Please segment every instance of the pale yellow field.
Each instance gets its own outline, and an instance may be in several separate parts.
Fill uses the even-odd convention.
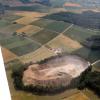
[[[18,11],[20,12],[15,12],[14,14],[19,16],[30,17],[31,16],[35,18],[36,17],[42,17],[48,14],[46,13],[35,12],[23,11]]]
[[[34,52],[28,54],[20,57],[19,59],[24,63],[31,61],[35,62],[38,61],[42,60],[49,57],[54,56],[54,53],[46,48],[44,47],[42,47],[40,48]]]
[[[63,99],[64,100],[90,100],[87,96],[80,92],[80,93],[75,94],[70,97]]]
[[[20,33],[25,32],[28,36],[32,36],[31,35],[36,33],[40,31],[41,30],[43,29],[37,26],[32,25],[28,25],[16,31],[18,34],[22,34]]]
[[[39,19],[40,18],[35,18],[32,16],[27,16],[25,17],[24,17],[14,21],[15,22],[19,23],[17,24],[27,25]]]
[[[76,50],[82,47],[81,44],[76,41],[73,40],[68,37],[65,36],[61,34],[59,36],[51,41],[46,45],[49,45],[51,47],[57,49],[55,48],[60,48],[64,51],[62,52],[67,52],[65,51],[70,52]]]
[[[14,59],[17,58],[17,55],[16,55],[8,50],[8,49],[2,47],[2,52],[3,58],[5,63]]]

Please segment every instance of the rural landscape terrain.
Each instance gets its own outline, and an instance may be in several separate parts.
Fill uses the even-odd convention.
[[[58,94],[52,95],[40,95],[34,94],[27,92],[18,90],[14,88],[13,80],[11,76],[12,72],[12,70],[16,70],[24,64],[25,65],[31,64],[43,61],[48,58],[57,56],[62,55],[72,54],[77,55],[83,58],[89,62],[93,65],[92,70],[95,71],[100,72],[100,63],[96,64],[100,59],[100,1],[98,0],[83,0],[70,0],[0,0],[0,44],[2,48],[2,52],[3,56],[9,84],[10,92],[11,92],[12,100],[67,100],[100,100],[100,97],[97,95],[91,90],[87,88],[80,90],[76,88],[68,90],[69,91],[65,90],[64,92]],[[44,69],[44,71],[50,72],[51,75],[52,73],[56,71],[52,68],[53,69]],[[43,77],[47,78],[44,73],[44,76],[39,77],[42,79]],[[58,67],[57,71],[61,70]],[[38,73],[35,74],[38,76]],[[91,39],[93,40],[91,43]],[[100,89],[100,85],[99,83],[99,87]]]

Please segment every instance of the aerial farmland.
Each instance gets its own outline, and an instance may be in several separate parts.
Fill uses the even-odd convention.
[[[35,5],[30,6],[30,4],[24,4],[24,6],[20,6],[18,9],[18,6],[12,6],[7,9],[3,15],[1,13],[0,20],[0,44],[2,48],[2,50],[4,61],[6,67],[6,71],[9,84],[10,92],[11,92],[12,100],[65,100],[100,100],[99,96],[96,95],[93,91],[86,88],[82,90],[80,90],[77,88],[73,88],[69,90],[66,90],[60,93],[52,95],[39,95],[35,93],[26,92],[22,90],[17,90],[15,89],[13,80],[11,75],[13,70],[18,70],[19,67],[23,67],[23,65],[34,64],[40,63],[52,58],[59,57],[63,55],[76,55],[90,62],[91,64],[100,60],[100,49],[98,50],[93,50],[83,45],[83,42],[92,37],[93,36],[100,36],[100,29],[99,24],[100,18],[95,16],[89,20],[89,23],[93,23],[93,27],[88,25],[88,28],[85,24],[87,22],[82,19],[83,15],[83,14],[86,19],[88,14],[87,15],[88,10],[85,7],[80,9],[81,12],[82,13],[78,13],[81,17],[80,19],[76,19],[84,22],[80,23],[79,21],[75,22],[73,21],[73,17],[71,20],[70,14],[74,15],[75,14],[75,18],[79,18],[77,16],[77,11],[79,11],[79,9],[75,10],[70,10],[68,11],[64,6],[60,6],[59,4],[63,5],[68,3],[64,2],[68,0],[62,0],[63,2],[52,0],[49,0],[53,3],[52,5],[48,4],[44,5],[39,2],[39,5],[37,2],[33,4]],[[56,73],[54,68],[48,68],[49,63],[46,67],[42,69],[43,70],[47,70],[48,74],[52,72],[54,75],[53,70]],[[100,16],[100,12],[92,12],[94,8],[87,8],[90,10],[89,15],[96,15]],[[40,73],[38,75],[38,68],[40,68],[39,71],[45,73],[40,69],[43,67],[42,66],[38,67],[33,67],[33,70],[37,72],[35,75],[35,79]],[[93,70],[100,71],[99,64],[93,66]],[[63,69],[58,68],[58,72]],[[57,7],[61,10],[56,11]],[[70,20],[71,21],[67,21],[67,16]],[[91,20],[94,20],[95,18],[95,22],[91,22]],[[51,78],[51,75],[46,78]],[[25,10],[23,7],[26,6]],[[28,10],[26,8],[30,7]],[[99,25],[95,25],[95,23],[97,24]],[[45,63],[42,64],[46,65]],[[56,64],[55,62],[54,67]],[[33,1],[35,0],[30,0]],[[38,5],[37,7],[35,6]],[[65,9],[63,10],[60,9]],[[42,80],[42,75],[41,78]]]

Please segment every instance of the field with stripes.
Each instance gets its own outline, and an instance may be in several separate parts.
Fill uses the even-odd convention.
[[[79,55],[88,60],[91,62],[93,62],[99,58],[100,58],[97,51],[93,51],[86,47],[82,45],[82,42],[89,37],[90,37],[99,33],[94,30],[87,29],[76,25],[61,21],[58,21],[44,18],[47,14],[48,13],[30,12],[17,12],[15,13],[14,13],[10,16],[0,19],[0,45],[2,46],[2,50],[5,64],[8,66],[12,65],[19,62],[23,63],[36,62],[52,56],[54,56],[60,53],[71,54],[75,54]],[[12,97],[15,100],[28,100],[32,100],[33,97],[33,100],[37,99],[38,100],[43,100],[40,98],[42,97],[43,99],[44,100],[51,100],[51,98],[54,100],[99,100],[99,98],[94,95],[94,98],[96,99],[90,99],[92,95],[87,96],[83,91],[78,91],[77,89],[69,91],[69,93],[64,92],[64,93],[61,94],[56,96],[36,96],[29,93],[19,92],[14,89],[12,81],[10,74],[11,74],[11,70],[8,70],[7,73],[8,81],[12,84],[9,84],[11,89]]]

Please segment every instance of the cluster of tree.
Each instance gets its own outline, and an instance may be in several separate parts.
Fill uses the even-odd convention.
[[[100,95],[100,72],[96,71],[93,72],[89,71],[91,69],[87,70],[87,71],[82,73],[80,82],[78,88],[81,89],[87,88],[93,90],[99,97]]]
[[[74,24],[80,26],[87,28],[100,29],[100,13],[99,12],[85,11],[84,12],[80,14],[71,12],[62,12],[49,15],[45,16],[44,18],[56,20],[58,21],[62,21]]]
[[[86,45],[84,46],[91,48],[89,49],[100,50],[100,35],[95,35],[91,37],[86,39],[86,41],[85,41],[81,44]]]

